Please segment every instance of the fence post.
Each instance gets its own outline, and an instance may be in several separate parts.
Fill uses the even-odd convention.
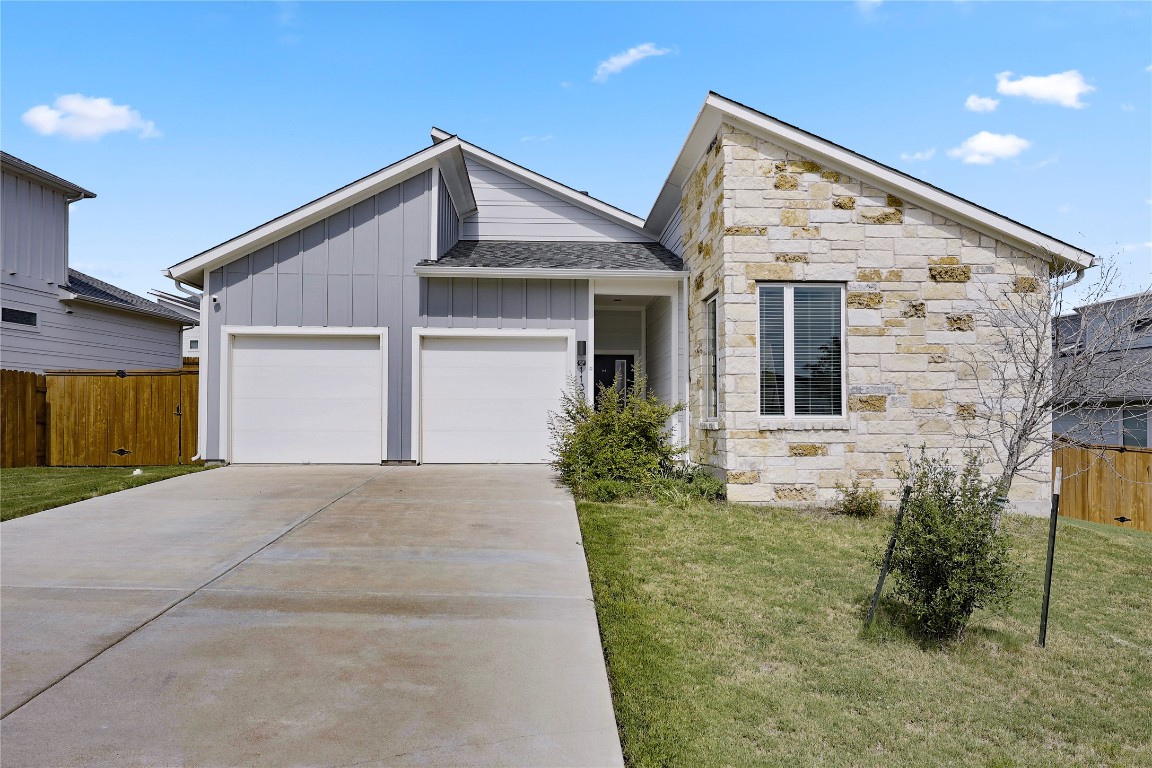
[[[1039,647],[1046,647],[1046,639],[1050,600],[1054,553],[1062,478],[1062,467],[1056,467],[1054,475],[1054,483],[1051,506],[1046,568],[1041,620],[1038,643]]]
[[[901,501],[898,509],[893,528],[882,563],[880,573],[875,591],[871,601],[865,624],[865,629],[869,629],[873,622],[878,603],[890,565],[895,546],[898,533],[902,523],[911,490],[911,485],[904,485]]]

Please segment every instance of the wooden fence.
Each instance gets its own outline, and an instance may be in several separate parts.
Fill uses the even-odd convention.
[[[29,437],[27,411],[35,409],[35,401],[29,399],[29,385],[9,387],[9,371],[4,371],[3,394],[4,416],[3,442],[4,466],[135,466],[188,464],[197,451],[197,408],[198,366],[186,360],[184,369],[135,371],[50,371],[40,376],[44,417],[41,438]],[[9,413],[23,416],[23,423],[10,425]],[[30,441],[36,444],[38,455],[33,457],[26,445]],[[11,454],[14,463],[7,463]]]
[[[46,459],[46,432],[47,416],[45,375],[21,371],[1,370],[0,375],[0,468],[44,465]]]
[[[1152,532],[1152,449],[1069,444],[1059,447],[1053,453],[1053,468],[1062,467],[1060,512],[1064,516]]]

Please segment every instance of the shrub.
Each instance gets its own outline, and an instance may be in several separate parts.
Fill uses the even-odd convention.
[[[854,479],[850,487],[839,483],[835,486],[839,497],[834,504],[834,509],[837,514],[847,515],[857,517],[873,517],[881,513],[883,509],[883,493],[877,489],[861,485],[860,479]]]
[[[595,502],[611,502],[637,494],[637,488],[630,483],[608,479],[601,479],[587,482],[583,485],[580,495],[587,500]]]
[[[648,391],[645,376],[637,374],[630,388],[600,387],[595,408],[588,400],[577,379],[562,395],[560,411],[549,414],[554,459],[552,465],[563,483],[579,496],[584,496],[591,483],[615,481],[639,488],[648,486],[657,478],[671,470],[676,459],[685,449],[674,445],[668,423],[671,416],[683,409],[683,405],[668,406]]]
[[[974,452],[966,454],[962,470],[958,472],[942,458],[928,458],[922,450],[920,458],[913,463],[905,479],[912,487],[893,557],[894,596],[905,603],[924,636],[936,640],[960,639],[975,609],[1004,605],[1012,597],[1020,573],[1010,554],[1007,537],[997,524],[999,513],[996,484],[981,480],[979,458]]]
[[[723,481],[703,466],[697,465],[686,465],[677,467],[670,471],[665,479],[661,481],[666,487],[674,487],[691,497],[711,501],[723,500],[726,488]]]

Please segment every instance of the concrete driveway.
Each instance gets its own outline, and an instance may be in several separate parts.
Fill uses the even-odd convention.
[[[574,505],[542,466],[304,467],[230,467],[189,475],[4,523],[0,528],[2,745],[4,768],[23,766],[508,766],[623,765]]]

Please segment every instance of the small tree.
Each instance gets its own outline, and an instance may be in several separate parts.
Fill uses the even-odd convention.
[[[924,635],[935,640],[959,640],[976,609],[1004,604],[1015,590],[1019,570],[1010,557],[1006,534],[998,528],[998,483],[983,481],[977,452],[966,452],[963,468],[959,472],[943,458],[928,457],[922,449],[919,459],[913,460],[905,480],[911,487],[903,524],[898,534],[891,567],[895,584],[894,597],[906,603]]]
[[[969,437],[988,447],[998,464],[997,489],[1006,496],[1015,477],[1041,466],[1043,473],[1054,443],[1053,422],[1061,420],[1086,443],[1102,443],[1104,437],[1094,415],[1119,393],[1138,393],[1147,398],[1152,377],[1152,344],[1146,344],[1152,324],[1152,291],[1135,294],[1123,302],[1101,304],[1117,293],[1118,274],[1112,266],[1104,265],[1093,282],[1081,291],[1077,306],[1100,304],[1087,318],[1073,315],[1068,288],[1084,277],[1067,269],[1056,269],[1048,280],[1027,273],[985,283],[976,322],[983,338],[960,356],[959,364],[975,387],[976,400],[964,423]]]
[[[637,374],[627,389],[618,378],[611,387],[600,387],[595,404],[590,403],[579,380],[574,378],[562,396],[560,410],[550,414],[549,430],[552,438],[553,467],[558,473],[561,481],[580,496],[591,483],[609,482],[626,484],[638,488],[646,485],[662,474],[666,474],[685,449],[674,444],[669,418],[684,408],[683,404],[671,405],[663,402],[648,390],[645,375]]]

